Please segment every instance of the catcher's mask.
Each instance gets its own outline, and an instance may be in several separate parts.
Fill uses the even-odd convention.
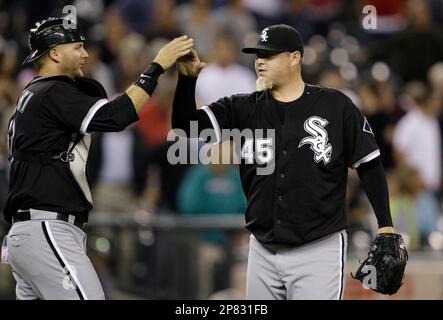
[[[60,44],[74,42],[84,42],[85,38],[79,26],[73,21],[66,18],[52,18],[52,17],[36,23],[36,26],[30,30],[29,41],[29,45],[31,52],[22,63],[25,64],[35,60],[43,55],[53,47]]]

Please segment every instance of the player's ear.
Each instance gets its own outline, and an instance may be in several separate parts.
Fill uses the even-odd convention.
[[[295,66],[302,63],[302,59],[301,55],[299,51],[295,51],[291,53],[290,60],[291,66]]]
[[[48,53],[49,58],[50,56],[50,59],[57,63],[60,62],[61,57],[61,53],[58,47],[57,46],[50,49]]]

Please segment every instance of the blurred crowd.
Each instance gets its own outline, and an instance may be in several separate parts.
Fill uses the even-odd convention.
[[[78,19],[87,37],[86,49],[90,55],[84,69],[85,75],[100,80],[111,98],[124,91],[147,65],[161,45],[178,35],[186,34],[194,39],[196,50],[208,64],[197,81],[196,96],[198,106],[210,103],[223,96],[255,90],[254,57],[240,54],[240,47],[255,44],[260,29],[270,24],[285,23],[299,29],[305,43],[303,77],[306,82],[334,88],[348,95],[367,117],[381,150],[381,157],[388,178],[392,213],[396,230],[403,234],[409,249],[443,250],[443,229],[441,209],[443,94],[443,2],[439,0],[221,0],[47,0],[38,2],[22,0],[0,1],[0,107],[1,135],[5,137],[6,125],[21,90],[35,74],[32,68],[20,64],[29,52],[27,34],[34,23],[49,16],[61,16],[64,5],[72,5],[76,8]],[[208,214],[243,213],[246,204],[235,165],[171,165],[167,160],[167,151],[172,142],[166,140],[170,127],[170,116],[176,81],[176,70],[171,70],[162,76],[157,89],[136,125],[117,133],[94,134],[88,169],[88,177],[93,188],[96,212],[115,214],[145,210],[159,214],[166,212],[178,214]],[[361,188],[355,171],[350,170],[348,192],[350,247],[359,249],[367,245],[377,227],[374,214]],[[0,204],[4,201],[7,190],[7,152],[4,137],[0,142]],[[375,6],[377,13],[376,28],[366,30],[362,27],[363,7],[369,4]],[[219,233],[203,234],[208,243],[217,244],[224,240]],[[213,149],[215,157],[221,149],[231,148],[230,143]]]

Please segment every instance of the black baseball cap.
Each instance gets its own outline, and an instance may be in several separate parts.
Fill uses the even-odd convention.
[[[300,51],[302,56],[304,52],[303,40],[299,32],[294,28],[288,25],[282,24],[277,25],[272,25],[267,27],[262,30],[258,39],[256,47],[247,47],[242,49],[242,52],[249,54],[256,54],[260,50],[280,52],[289,52]]]

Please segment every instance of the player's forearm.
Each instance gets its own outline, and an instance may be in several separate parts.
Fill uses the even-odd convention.
[[[189,126],[189,122],[197,119],[197,112],[195,98],[195,89],[197,78],[188,77],[183,75],[179,74],[178,80],[173,102],[172,119],[172,128],[179,128],[185,130]]]
[[[189,135],[191,121],[198,121],[198,132],[204,129],[210,127],[210,123],[207,119],[206,114],[201,110],[197,110],[195,99],[195,89],[197,78],[185,76],[180,74],[178,80],[173,102],[172,119],[171,118],[172,128],[176,128],[184,130]]]
[[[375,213],[378,223],[380,229],[393,226],[392,221],[389,204],[389,197],[387,183],[382,164],[380,159],[377,158],[373,160],[363,164],[358,167],[357,170],[359,176],[364,190],[365,191]]]
[[[142,110],[144,105],[146,104],[150,97],[150,95],[141,88],[135,85],[131,85],[126,91],[126,93],[129,97],[131,100],[138,115],[140,115],[141,110]]]

